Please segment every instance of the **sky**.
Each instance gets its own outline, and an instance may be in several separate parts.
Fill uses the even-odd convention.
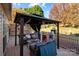
[[[54,5],[53,3],[13,3],[12,6],[14,8],[29,8],[34,6],[35,5],[39,5],[42,9],[44,12],[44,16],[47,18],[49,18],[49,13],[51,9]]]

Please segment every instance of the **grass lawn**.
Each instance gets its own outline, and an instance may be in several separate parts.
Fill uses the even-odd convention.
[[[72,34],[78,34],[79,32],[79,28],[75,28],[67,27],[59,27],[60,29],[60,33],[63,34],[69,35]]]

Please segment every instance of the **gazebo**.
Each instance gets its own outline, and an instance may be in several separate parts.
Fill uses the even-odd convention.
[[[29,24],[32,28],[33,29],[36,31],[40,32],[41,25],[44,24],[55,24],[57,27],[57,47],[59,50],[59,23],[61,22],[54,20],[48,19],[35,14],[26,14],[20,13],[16,13],[16,16],[14,21],[15,25],[15,47],[17,44],[17,27],[20,26],[20,37],[19,41],[20,45],[20,56],[23,56],[23,42],[24,28],[25,24]],[[37,29],[36,30],[36,28],[37,28]],[[38,33],[38,35],[39,35],[39,34]],[[40,38],[40,37],[39,36],[39,38]]]

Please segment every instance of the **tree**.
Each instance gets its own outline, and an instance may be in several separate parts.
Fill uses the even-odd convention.
[[[27,12],[25,13],[33,14],[37,14],[43,17],[44,17],[43,11],[41,7],[38,5],[33,6],[35,7],[30,8],[26,8],[23,10]]]
[[[65,26],[67,24],[71,25],[70,24],[73,26],[74,25],[78,25],[79,23],[79,4],[68,4],[64,3],[66,4],[62,3],[64,4],[55,4],[53,8],[51,9],[50,14],[51,15],[49,15],[51,19],[55,19],[63,22],[61,23]]]

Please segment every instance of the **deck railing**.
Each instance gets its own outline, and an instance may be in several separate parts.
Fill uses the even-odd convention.
[[[62,47],[66,49],[70,49],[69,50],[74,52],[78,54],[79,54],[79,37],[69,36],[64,35],[60,35],[60,38],[59,43],[60,47]]]

